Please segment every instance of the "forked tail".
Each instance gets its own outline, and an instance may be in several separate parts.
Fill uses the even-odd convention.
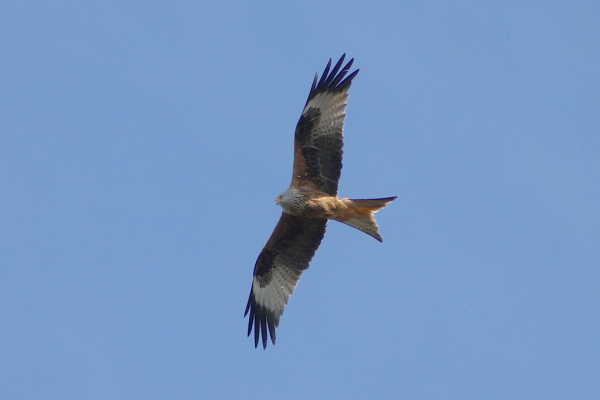
[[[348,206],[348,209],[335,218],[338,221],[347,224],[368,234],[382,243],[382,238],[379,233],[377,224],[373,214],[386,206],[390,202],[396,199],[398,197],[387,197],[389,198],[369,199],[344,199],[344,203]]]

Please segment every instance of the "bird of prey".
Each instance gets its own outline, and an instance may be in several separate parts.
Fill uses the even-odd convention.
[[[275,329],[301,275],[307,268],[320,244],[325,232],[327,221],[331,219],[347,224],[364,232],[381,242],[377,224],[373,214],[397,197],[370,199],[350,199],[337,197],[338,185],[342,167],[343,128],[349,88],[358,71],[354,71],[344,79],[354,60],[350,60],[342,69],[344,54],[330,72],[331,58],[320,79],[315,76],[307,101],[295,131],[293,173],[290,187],[276,198],[276,203],[284,210],[272,234],[256,261],[251,291],[244,316],[249,314],[248,337],[254,327],[255,348],[262,337],[263,349],[267,347],[267,328],[274,346],[276,340]]]

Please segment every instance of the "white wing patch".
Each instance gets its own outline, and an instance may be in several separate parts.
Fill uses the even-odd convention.
[[[288,302],[290,297],[293,293],[298,279],[295,279],[289,275],[287,267],[276,262],[272,272],[272,279],[266,286],[262,287],[255,276],[253,280],[253,291],[255,302],[259,305],[265,308],[277,316],[277,321],[276,325],[278,325],[278,319],[283,313],[284,309]]]
[[[324,135],[339,135],[343,129],[344,121],[346,115],[345,112],[347,105],[348,93],[345,91],[341,92],[326,92],[318,94],[308,102],[303,111],[303,116],[312,108],[320,109],[321,113],[319,124],[313,132],[313,135],[319,136]]]

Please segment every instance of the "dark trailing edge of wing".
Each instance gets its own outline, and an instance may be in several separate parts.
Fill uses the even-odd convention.
[[[318,74],[316,74],[307,100],[306,104],[314,97],[318,94],[328,91],[341,91],[347,89],[351,84],[353,79],[359,71],[358,69],[351,73],[346,79],[342,80],[352,66],[354,59],[352,59],[339,71],[340,68],[345,58],[345,54],[344,53],[332,70],[329,72],[332,60],[330,59],[320,79],[317,84]]]

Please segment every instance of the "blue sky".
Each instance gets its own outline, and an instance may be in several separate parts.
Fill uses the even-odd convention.
[[[600,397],[600,9],[598,2],[340,2],[125,2],[119,1],[53,2],[3,2],[0,12],[0,399],[260,399],[271,398],[302,399],[591,399]],[[255,349],[243,317],[255,260],[280,216],[274,197],[287,188],[291,177],[293,132],[315,73],[345,52],[360,72],[350,91],[340,195],[353,198],[398,196],[398,200],[377,215],[384,243],[346,226],[332,222],[310,268],[303,277],[282,318],[276,347]]]

